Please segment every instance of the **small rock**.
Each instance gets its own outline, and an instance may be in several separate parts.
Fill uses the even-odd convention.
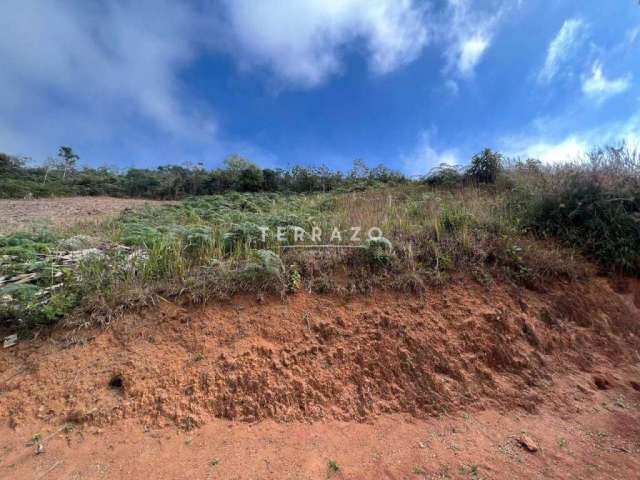
[[[8,336],[4,337],[3,342],[3,348],[9,348],[16,345],[18,341],[18,336],[17,334],[13,334]]]
[[[43,454],[45,450],[44,447],[43,443],[37,443],[36,446],[36,455]]]
[[[518,439],[518,441],[522,447],[528,451],[533,453],[538,451],[538,447],[536,443],[529,436],[525,434],[522,434]]]

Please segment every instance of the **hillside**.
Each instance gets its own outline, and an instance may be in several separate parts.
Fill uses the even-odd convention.
[[[0,328],[9,341],[0,353],[1,473],[18,479],[54,474],[90,478],[126,478],[133,472],[153,471],[157,478],[192,478],[194,471],[213,478],[288,478],[470,478],[591,477],[632,478],[640,465],[637,423],[640,406],[639,336],[640,332],[640,180],[637,153],[611,148],[595,152],[588,162],[549,167],[531,161],[507,164],[499,154],[484,150],[464,172],[444,166],[425,179],[397,184],[355,180],[331,191],[229,192],[160,203],[102,199],[104,210],[70,212],[78,223],[51,216],[47,228],[26,218],[0,236]],[[87,205],[87,199],[21,200],[25,213],[57,205]]]
[[[618,286],[595,276],[578,283],[556,283],[543,293],[505,286],[484,287],[471,279],[459,278],[443,289],[430,289],[420,295],[359,294],[349,299],[302,293],[287,299],[241,296],[219,305],[186,308],[164,301],[137,314],[127,315],[109,327],[58,331],[44,343],[38,339],[24,342],[0,355],[3,465],[0,470],[12,478],[30,478],[53,467],[55,474],[95,478],[96,471],[109,478],[124,478],[133,472],[151,471],[155,478],[192,478],[194,473],[224,478],[254,478],[256,471],[269,478],[285,478],[296,470],[304,479],[334,476],[328,462],[336,462],[336,478],[524,478],[539,475],[573,479],[577,475],[631,479],[640,466],[637,421],[640,410],[640,377],[637,354],[640,323],[640,283],[633,281]],[[47,455],[34,456],[28,440],[38,432]],[[538,450],[532,454],[519,443],[524,435]],[[147,454],[131,456],[139,448]]]

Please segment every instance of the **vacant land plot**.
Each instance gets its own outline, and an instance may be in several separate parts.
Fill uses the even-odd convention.
[[[125,199],[106,197],[69,197],[67,198],[48,198],[25,200],[0,200],[0,233],[9,233],[33,225],[50,226],[70,226],[83,221],[103,220],[107,217],[116,215],[126,208],[138,208],[148,204],[159,204],[164,202],[138,199]]]

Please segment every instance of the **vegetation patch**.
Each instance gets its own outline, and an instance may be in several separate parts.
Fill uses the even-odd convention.
[[[610,148],[596,151],[582,163],[546,167],[535,161],[506,162],[501,155],[487,149],[474,157],[470,167],[454,176],[450,167],[438,169],[424,179],[399,184],[372,182],[368,187],[304,193],[286,192],[239,192],[189,197],[174,204],[124,211],[119,217],[84,230],[78,227],[52,232],[21,232],[0,237],[0,322],[6,326],[30,327],[52,323],[73,312],[84,322],[87,316],[105,322],[127,309],[170,298],[204,302],[244,292],[294,294],[302,290],[348,294],[388,288],[421,292],[428,286],[440,286],[459,273],[469,275],[488,287],[497,279],[543,290],[551,279],[573,280],[585,276],[590,269],[582,253],[597,261],[602,271],[640,273],[640,164],[637,154],[627,149]],[[226,168],[247,180],[235,158]],[[316,186],[329,181],[327,172],[312,181]],[[352,176],[364,180],[368,171]],[[373,230],[381,235],[367,236]],[[314,248],[329,243],[329,248]]]

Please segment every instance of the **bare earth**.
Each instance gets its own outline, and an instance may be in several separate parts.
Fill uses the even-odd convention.
[[[13,479],[427,479],[532,479],[637,479],[640,468],[640,284],[633,280],[617,285],[595,277],[579,284],[558,284],[541,293],[501,284],[486,288],[465,278],[419,297],[378,292],[369,297],[338,298],[300,293],[283,300],[242,297],[222,305],[182,307],[169,301],[101,328],[54,332],[0,351],[0,478]],[[38,455],[31,438],[39,432],[45,451]]]
[[[0,199],[0,234],[12,232],[26,227],[35,226],[47,227],[70,226],[80,222],[100,221],[108,217],[118,215],[124,208],[140,208],[148,204],[160,204],[165,202],[139,199],[127,199],[107,197],[62,197],[58,198],[45,198],[26,200]]]
[[[628,410],[612,407],[618,391],[604,394],[594,392],[589,400],[572,401],[562,413],[546,407],[534,415],[519,412],[501,413],[495,410],[450,415],[426,420],[417,420],[405,415],[385,415],[366,423],[332,421],[309,423],[277,423],[271,420],[254,424],[215,420],[192,432],[169,429],[143,429],[134,420],[105,428],[85,427],[71,433],[54,433],[58,428],[41,429],[42,424],[29,423],[12,430],[5,425],[0,428],[0,479],[152,479],[156,480],[227,479],[473,479],[637,479],[640,471],[640,426],[637,406]],[[34,446],[27,444],[34,432],[44,432],[45,453],[36,456]],[[525,431],[538,445],[536,453],[525,451],[516,439]],[[330,459],[341,469],[334,475],[328,467]],[[640,393],[632,397],[637,405]]]

